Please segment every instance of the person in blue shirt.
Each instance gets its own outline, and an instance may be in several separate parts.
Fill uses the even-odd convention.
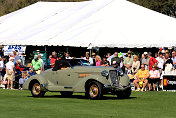
[[[19,83],[20,85],[19,90],[22,90],[22,86],[26,81],[28,78],[34,75],[35,75],[35,74],[31,68],[30,68],[28,72],[26,74],[25,73],[23,77],[19,79]]]
[[[28,78],[34,75],[35,75],[35,74],[31,68],[30,67],[28,74]]]

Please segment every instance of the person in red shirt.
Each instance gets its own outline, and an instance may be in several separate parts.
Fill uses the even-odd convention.
[[[21,66],[21,60],[20,59],[16,61],[15,66],[15,75],[14,88],[17,89],[19,88],[19,79],[21,78],[22,72],[25,68]]]
[[[53,68],[55,64],[56,59],[57,61],[57,57],[56,53],[53,53],[52,56],[51,61],[50,59],[51,65],[52,69]]]
[[[152,68],[154,64],[157,65],[158,63],[158,62],[153,56],[152,58],[152,53],[150,51],[148,54],[150,59],[149,62],[149,70],[152,70]]]

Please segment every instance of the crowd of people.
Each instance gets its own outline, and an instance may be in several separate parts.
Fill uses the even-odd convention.
[[[15,51],[14,50],[13,55],[6,56],[2,56],[1,54],[0,59],[0,77],[1,81],[0,86],[1,87],[9,89],[15,89],[13,88],[19,89],[20,85],[19,87],[19,81],[21,77],[22,73],[22,70],[28,69],[27,68],[25,64],[25,55],[23,52],[20,56],[18,52],[19,51]]]
[[[88,65],[91,66],[112,66],[118,70],[118,71],[122,71],[130,77],[131,81],[131,83],[135,85],[136,89],[136,91],[144,91],[144,89],[149,91],[153,90],[154,92],[156,87],[156,82],[162,89],[162,76],[161,76],[166,69],[165,68],[170,65],[171,65],[173,69],[176,69],[176,51],[174,50],[171,52],[168,51],[170,50],[160,50],[152,56],[152,53],[150,52],[144,52],[141,56],[140,58],[140,55],[131,54],[133,53],[130,51],[127,52],[126,55],[122,55],[122,53],[115,52],[114,54],[107,53],[107,55],[106,56],[102,58],[94,53],[90,56],[89,52],[86,52],[85,57],[80,57],[88,61]],[[69,54],[66,55],[70,58]]]
[[[173,54],[170,54],[169,50],[159,50],[159,51],[152,55],[152,53],[150,52],[144,52],[141,56],[139,55],[132,54],[131,50],[127,52],[126,55],[122,55],[122,53],[115,52],[114,54],[107,53],[106,56],[101,58],[99,55],[97,55],[94,53],[91,54],[88,52],[85,53],[85,56],[81,56],[81,58],[82,58],[88,62],[87,65],[90,66],[112,66],[118,70],[118,71],[122,71],[129,76],[132,82],[132,84],[134,84],[136,88],[136,91],[144,91],[145,88],[150,91],[151,90],[155,91],[155,87],[156,83],[160,83],[160,87],[162,87],[162,78],[161,76],[167,65],[170,64],[174,67],[172,68],[176,68],[176,52],[174,49],[171,53]],[[57,58],[56,54],[54,54],[50,56],[49,61],[52,67],[54,66],[54,62],[60,58]],[[76,57],[70,57],[69,53],[67,52],[65,55],[65,59],[72,59]]]
[[[127,55],[122,55],[122,53],[115,52],[114,54],[107,53],[106,56],[102,57],[99,56],[94,53],[91,54],[87,51],[84,56],[79,57],[88,61],[87,65],[90,66],[111,66],[117,69],[117,71],[122,71],[130,77],[131,81],[131,83],[135,85],[136,89],[136,91],[144,91],[144,89],[151,90],[155,91],[155,87],[156,83],[160,83],[160,84],[162,88],[162,78],[160,81],[161,75],[167,66],[168,63],[174,67],[172,68],[176,68],[176,51],[174,50],[173,49],[172,54],[167,50],[159,50],[158,52],[154,54],[155,56],[153,57],[151,52],[145,52],[141,55],[136,55],[129,51],[125,54]],[[41,55],[35,55],[33,60],[32,60],[30,64],[26,64],[25,61],[25,54],[23,53],[19,56],[18,52],[14,51],[12,57],[10,54],[9,57],[9,61],[5,63],[5,58],[1,57],[0,58],[0,77],[1,81],[0,86],[1,87],[9,89],[22,89],[22,84],[30,77],[36,74],[40,74],[44,71],[46,67],[49,68],[53,68],[55,64],[55,61],[60,59],[62,58],[57,57],[57,56],[56,52],[52,52],[52,55],[50,55],[47,61],[47,64],[45,64],[41,57]],[[68,51],[67,53],[66,51],[64,59],[73,59],[76,57],[71,57]]]

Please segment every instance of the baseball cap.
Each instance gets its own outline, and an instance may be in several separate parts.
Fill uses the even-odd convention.
[[[145,52],[144,51],[144,55],[147,55],[149,53]]]

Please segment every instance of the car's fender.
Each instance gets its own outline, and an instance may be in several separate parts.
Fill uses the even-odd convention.
[[[126,75],[120,77],[119,86],[121,87],[125,87],[130,85],[130,78]]]
[[[106,79],[107,78],[100,75],[90,75],[84,78],[82,78],[82,80],[77,83],[73,88],[73,91],[76,92],[85,92],[85,90],[86,84],[87,84],[91,81],[97,81],[103,84],[104,85],[110,85],[110,82]]]
[[[42,87],[47,88],[47,84],[48,84],[47,80],[42,76],[38,75],[35,75],[33,76],[26,80],[26,81],[23,85],[23,89],[26,90],[30,90],[30,86],[31,82],[36,81],[37,81],[41,84],[39,85],[42,85]]]

